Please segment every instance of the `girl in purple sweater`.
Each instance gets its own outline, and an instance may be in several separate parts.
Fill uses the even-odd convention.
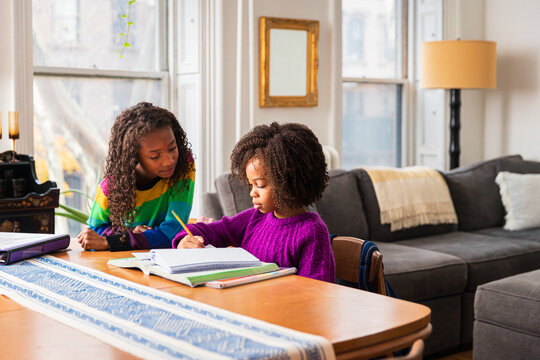
[[[234,176],[239,176],[250,190],[253,207],[232,217],[224,217],[220,220],[212,223],[200,223],[188,225],[193,236],[189,236],[185,231],[178,233],[173,241],[173,248],[198,248],[210,244],[219,247],[235,246],[243,248],[264,262],[273,262],[282,267],[297,267],[298,275],[331,282],[335,282],[335,264],[327,227],[317,213],[307,211],[306,207],[320,198],[328,181],[328,176],[322,147],[317,138],[309,128],[300,124],[279,124],[275,122],[270,125],[261,125],[254,128],[237,143],[231,156],[231,170]]]

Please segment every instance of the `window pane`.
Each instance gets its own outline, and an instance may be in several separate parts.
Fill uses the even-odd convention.
[[[33,33],[34,45],[33,54],[35,66],[71,67],[97,69],[148,70],[158,70],[158,57],[156,16],[157,10],[156,0],[138,0],[130,6],[128,0],[34,0],[33,5]],[[124,47],[124,43],[129,43],[130,47]],[[128,26],[128,21],[134,23]]]
[[[343,61],[342,71],[344,77],[389,78],[396,78],[400,76],[397,64],[398,59],[396,55],[398,50],[397,27],[397,5],[396,0],[342,0],[342,39]]]
[[[401,100],[401,85],[391,84],[369,84],[343,83],[343,127],[342,142],[343,168],[348,169],[364,165],[391,166],[400,166]]]
[[[117,115],[124,109],[141,101],[148,101],[157,105],[161,105],[161,82],[157,80],[141,80],[78,78],[34,76],[34,122],[36,171],[41,182],[50,179],[56,182],[62,192],[67,189],[80,189],[94,197],[98,176],[102,176],[111,127]],[[87,212],[85,199],[78,195],[66,199],[66,203]],[[81,230],[79,223],[69,221],[69,232],[73,237]]]

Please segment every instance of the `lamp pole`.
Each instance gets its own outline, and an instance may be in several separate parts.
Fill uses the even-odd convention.
[[[459,166],[460,146],[459,133],[461,125],[460,124],[460,108],[461,104],[460,93],[461,89],[450,89],[450,146],[449,150],[450,158],[450,169],[453,169]]]

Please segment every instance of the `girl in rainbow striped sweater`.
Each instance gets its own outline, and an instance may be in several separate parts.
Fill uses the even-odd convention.
[[[171,247],[171,242],[175,235],[181,230],[181,226],[171,213],[172,209],[187,223],[192,206],[195,171],[191,148],[184,131],[173,114],[167,110],[148,103],[140,103],[123,111],[117,118],[112,128],[106,164],[105,179],[99,184],[88,222],[89,227],[78,234],[78,241],[85,250],[107,250],[114,251]]]

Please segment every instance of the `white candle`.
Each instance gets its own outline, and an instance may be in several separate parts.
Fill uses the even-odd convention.
[[[2,139],[2,114],[0,111],[0,139]]]
[[[9,138],[14,139],[18,139],[19,137],[19,112],[17,111],[10,111],[9,114]]]

